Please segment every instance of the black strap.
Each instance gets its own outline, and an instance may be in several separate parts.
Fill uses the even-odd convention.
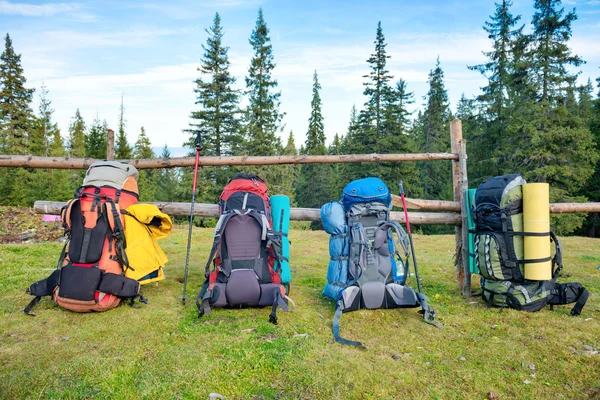
[[[26,292],[35,296],[35,298],[23,309],[23,313],[32,316],[36,316],[31,311],[40,301],[42,297],[52,295],[52,294],[59,283],[60,275],[60,269],[55,269],[49,277],[43,280],[36,282],[29,287]]]
[[[112,237],[114,238],[116,247],[116,253],[119,263],[125,270],[128,269],[135,271],[129,264],[129,261],[125,250],[127,246],[124,232],[124,228],[120,218],[120,215],[116,208],[115,203],[111,201],[107,201],[105,204],[106,208],[107,208],[106,204],[110,204],[112,214],[114,223],[114,229],[112,233]],[[109,244],[111,241],[109,237]]]
[[[549,261],[553,259],[553,257],[551,256],[550,256],[542,258],[534,259],[518,260],[518,263],[525,264],[536,263],[540,263]]]
[[[210,302],[213,301],[214,303],[219,296],[219,287],[215,287],[211,290],[207,289],[205,293],[200,292],[196,299],[196,303],[198,310],[198,318],[201,318],[205,314],[210,314],[211,312]]]
[[[30,316],[36,316],[35,314],[31,313],[31,310],[40,302],[41,298],[41,296],[37,296],[23,309],[23,313]]]
[[[517,231],[513,232],[513,236],[524,236],[541,237],[550,236],[551,234],[551,232],[515,232]]]
[[[342,234],[336,234],[330,236],[333,238],[344,238],[349,236],[348,233],[340,233]]]
[[[586,303],[589,296],[589,292],[584,288],[582,286],[582,289],[577,299],[577,301],[575,305],[571,311],[571,315],[573,316],[580,315],[583,308]]]
[[[340,319],[343,313],[342,304],[341,306],[341,300],[338,304],[334,317],[332,325],[332,330],[335,341],[341,344],[354,346],[359,347],[366,348],[361,342],[348,340],[343,338],[339,336],[340,329],[339,324]]]

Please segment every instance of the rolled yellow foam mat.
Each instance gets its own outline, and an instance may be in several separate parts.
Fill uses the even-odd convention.
[[[530,183],[522,186],[523,192],[523,227],[525,232],[540,233],[548,233],[550,229],[549,202],[549,183]],[[524,256],[525,260],[541,259],[551,257],[550,236],[524,236]],[[550,280],[552,277],[552,260],[533,263],[525,263],[524,268],[525,279],[530,280]]]

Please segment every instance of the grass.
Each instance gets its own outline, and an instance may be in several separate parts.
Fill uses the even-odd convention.
[[[166,281],[144,288],[150,304],[137,309],[125,306],[101,314],[78,314],[63,310],[44,299],[36,309],[37,317],[31,319],[20,312],[30,299],[23,291],[32,282],[48,276],[60,252],[61,243],[0,246],[0,398],[96,398],[141,399],[175,398],[206,399],[212,391],[231,399],[387,399],[485,399],[489,391],[501,398],[538,399],[600,398],[600,356],[588,350],[600,348],[600,269],[599,240],[573,237],[563,239],[565,270],[562,281],[581,281],[592,293],[581,317],[570,317],[568,305],[532,313],[486,308],[479,298],[463,299],[456,287],[452,259],[454,247],[453,236],[415,236],[415,243],[424,289],[438,312],[441,330],[424,323],[416,309],[361,311],[345,314],[341,321],[342,336],[364,342],[366,350],[339,345],[332,340],[331,325],[335,305],[321,296],[328,258],[328,239],[325,232],[291,231],[293,283],[290,295],[298,306],[292,313],[280,313],[278,327],[268,323],[269,309],[216,310],[199,320],[193,300],[180,304],[187,229],[181,227],[161,243],[170,259]],[[195,297],[202,282],[202,269],[212,241],[212,229],[196,229],[193,238],[189,295]],[[308,333],[307,337],[293,336]]]

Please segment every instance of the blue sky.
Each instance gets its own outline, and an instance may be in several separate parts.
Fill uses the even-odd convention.
[[[481,26],[495,10],[493,1],[470,0],[424,1],[283,1],[226,0],[204,1],[136,1],[32,2],[0,0],[0,34],[10,33],[16,51],[21,54],[28,85],[37,89],[45,82],[55,109],[54,118],[66,137],[70,120],[78,107],[89,125],[96,114],[116,130],[121,93],[124,97],[129,141],[133,143],[143,125],[155,146],[179,147],[184,142],[189,113],[194,109],[193,81],[198,75],[197,69],[207,35],[204,30],[210,26],[217,10],[221,15],[233,73],[238,79],[237,86],[242,89],[252,53],[248,38],[255,24],[258,8],[262,6],[271,35],[276,66],[274,73],[281,91],[281,111],[286,112],[284,138],[292,128],[299,146],[304,140],[310,109],[312,72],[317,69],[321,83],[326,135],[329,141],[337,133],[345,133],[352,105],[359,107],[364,103],[362,78],[368,71],[366,60],[372,51],[377,22],[381,21],[391,57],[387,66],[395,78],[404,78],[416,97],[415,109],[422,106],[427,87],[427,75],[439,55],[453,109],[463,92],[469,97],[476,95],[485,81],[477,72],[469,71],[466,66],[480,63],[485,60],[481,52],[491,46]],[[573,27],[572,50],[588,62],[581,69],[580,82],[600,75],[600,0],[567,0],[562,2],[566,10],[576,7],[579,17]],[[513,0],[513,14],[521,14],[528,27],[533,13],[533,0]]]

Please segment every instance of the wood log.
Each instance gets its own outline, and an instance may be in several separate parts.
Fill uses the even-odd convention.
[[[108,129],[107,136],[107,145],[106,156],[107,160],[114,160],[114,143],[115,139],[114,132],[112,129]]]
[[[461,208],[458,202],[451,201],[435,200],[430,200],[407,198],[405,197],[406,204],[408,209],[414,210],[435,211],[445,211],[460,212]],[[401,197],[396,195],[392,195],[392,202],[393,206],[403,208]]]
[[[395,162],[437,160],[457,160],[459,155],[451,153],[418,153],[416,154],[377,154],[335,155],[309,156],[311,155],[266,156],[200,157],[199,166],[266,165],[299,164],[328,163],[379,162]],[[10,155],[0,155],[0,167],[50,168],[59,169],[87,169],[90,165],[100,160],[80,158],[46,157]],[[133,165],[140,169],[187,167],[194,166],[195,157],[180,157],[177,158],[119,160]]]
[[[429,224],[436,225],[454,225],[460,223],[460,214],[456,213],[436,213],[418,212],[409,214],[410,224],[421,225]],[[190,203],[166,202],[161,203],[148,203],[154,204],[165,213],[174,216],[185,216],[189,215],[190,207]],[[292,208],[290,213],[291,220],[304,221],[318,221],[320,218],[320,210],[308,208]],[[41,214],[51,214],[56,215],[60,214],[60,210],[65,204],[65,202],[36,201],[34,205],[35,212]],[[218,217],[218,206],[213,204],[196,203],[194,210],[194,215],[208,217]],[[391,218],[404,224],[405,220],[403,212],[391,212]]]
[[[554,203],[550,204],[550,213],[556,214],[567,213],[577,213],[600,212],[600,202],[588,202],[586,203]]]

